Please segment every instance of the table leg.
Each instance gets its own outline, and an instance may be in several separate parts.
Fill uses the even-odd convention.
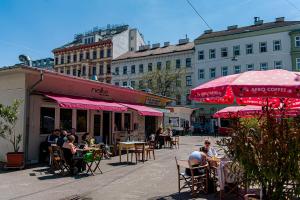
[[[121,164],[121,156],[122,146],[123,145],[119,144],[119,158]]]
[[[129,152],[128,148],[126,148],[127,156],[127,163],[129,163]]]

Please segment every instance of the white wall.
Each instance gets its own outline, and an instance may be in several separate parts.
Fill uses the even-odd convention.
[[[129,51],[129,30],[127,30],[123,32],[114,36],[112,39],[113,47],[113,59],[118,57],[128,51]]]
[[[260,70],[260,63],[267,62],[268,64],[268,69],[274,69],[274,61],[282,61],[283,68],[288,70],[292,70],[291,58],[290,53],[290,37],[288,32],[282,32],[278,33],[270,34],[243,38],[203,44],[195,45],[195,71],[194,76],[195,82],[195,86],[210,80],[209,75],[209,68],[216,68],[216,75],[217,77],[221,76],[221,69],[224,65],[228,67],[228,74],[234,74],[233,67],[237,65],[241,65],[241,71],[243,72],[247,70],[246,67],[247,64],[254,64],[254,70]],[[237,56],[237,61],[232,61],[233,53],[233,46],[240,45],[240,56]],[[273,40],[281,40],[281,51],[273,51]],[[267,52],[263,53],[259,52],[259,42],[267,42]],[[221,58],[221,47],[227,47],[228,51],[228,58]],[[253,44],[253,54],[246,54],[246,44]],[[209,59],[209,49],[216,49],[216,59]],[[205,79],[198,79],[198,69],[205,69]],[[198,51],[202,51],[200,50],[204,50],[205,58],[204,60],[198,60]]]
[[[26,102],[25,99],[26,90],[25,87],[25,74],[19,73],[14,73],[6,74],[2,73],[4,74],[0,74],[0,103],[6,105],[11,105],[14,100],[16,99],[20,99],[24,100],[20,108],[19,119],[17,122],[15,130],[17,134],[21,134],[23,137],[21,144],[21,148],[20,151],[23,151],[23,144],[25,140],[24,134],[25,124],[25,119],[24,115]],[[1,138],[0,139],[0,161],[6,161],[6,153],[14,150],[11,144],[7,141]]]

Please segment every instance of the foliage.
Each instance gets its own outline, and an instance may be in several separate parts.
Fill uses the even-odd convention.
[[[270,110],[257,119],[235,119],[234,134],[229,138],[225,138],[220,141],[220,144],[226,146],[226,154],[243,168],[245,175],[250,183],[262,185],[263,190],[263,198],[268,200],[289,199],[294,197],[300,194],[299,188],[300,178],[300,169],[299,165],[300,157],[300,118],[291,118],[287,119],[282,116],[277,119],[275,114],[271,114],[275,110]]]
[[[21,100],[15,100],[12,105],[8,106],[6,106],[2,104],[0,104],[0,137],[9,141],[13,146],[14,152],[18,152],[20,148],[20,144],[22,139],[22,135],[15,132],[15,128],[17,120],[18,120],[19,108],[22,102]]]

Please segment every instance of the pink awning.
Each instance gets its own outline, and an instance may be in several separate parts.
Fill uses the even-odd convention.
[[[152,108],[146,106],[130,104],[126,104],[122,103],[122,105],[126,106],[128,108],[138,111],[139,115],[146,116],[159,116],[159,117],[163,116],[163,113],[159,111]]]
[[[45,96],[54,100],[58,103],[60,107],[64,108],[77,109],[87,109],[96,110],[115,111],[127,111],[127,107],[124,106],[117,103],[101,101],[99,100],[93,100],[80,97],[72,97],[54,94],[45,94]]]

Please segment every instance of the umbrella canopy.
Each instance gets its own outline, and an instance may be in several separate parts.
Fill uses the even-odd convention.
[[[230,106],[220,110],[213,115],[214,118],[226,118],[245,117],[254,117],[262,114],[263,113],[262,108],[261,106],[257,106],[249,105],[247,106]],[[293,108],[289,109],[284,112],[282,112],[279,110],[278,109],[274,110],[274,114],[277,116],[279,116],[283,115],[287,117],[294,117],[300,114],[300,109],[299,107],[297,108]]]
[[[300,107],[300,73],[277,69],[278,70],[258,71],[250,71],[238,74],[221,77],[203,84],[191,90],[190,99],[192,100],[209,103],[226,104],[231,104],[235,102],[241,105],[253,105],[262,106],[269,105],[278,106],[282,103],[290,107]]]

